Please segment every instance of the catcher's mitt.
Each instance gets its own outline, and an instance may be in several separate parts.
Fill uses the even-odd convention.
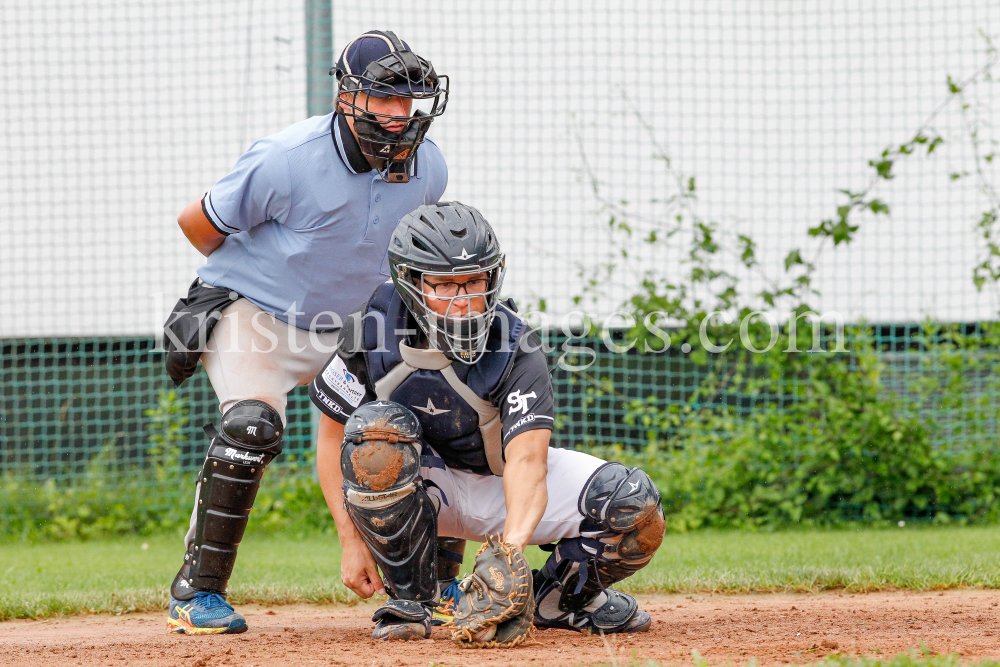
[[[444,626],[453,629],[452,638],[464,648],[507,648],[517,646],[531,636],[534,607],[532,574],[526,558],[516,548],[497,537],[496,542],[487,534],[486,541],[477,553],[473,572],[460,582],[459,587],[464,594],[458,603],[453,620]]]

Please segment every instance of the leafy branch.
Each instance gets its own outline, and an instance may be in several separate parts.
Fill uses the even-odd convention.
[[[785,271],[790,272],[793,267],[800,266],[805,270],[795,278],[794,285],[776,293],[761,293],[762,298],[771,306],[778,295],[802,296],[811,285],[819,258],[828,240],[832,240],[834,247],[852,241],[860,228],[860,223],[853,223],[852,214],[869,211],[874,214],[888,215],[891,211],[885,202],[871,195],[878,183],[894,179],[893,168],[906,157],[922,150],[925,157],[930,155],[946,141],[931,126],[943,111],[957,100],[962,102],[963,117],[967,119],[968,104],[962,93],[971,85],[981,80],[991,81],[991,71],[998,61],[998,53],[989,36],[980,29],[980,35],[986,43],[987,63],[961,83],[956,83],[950,75],[947,79],[948,94],[927,117],[909,140],[896,146],[886,147],[877,159],[869,160],[868,165],[873,170],[867,185],[859,191],[838,190],[848,198],[846,203],[838,207],[836,217],[826,220],[808,230],[809,235],[820,239],[820,243],[810,261],[803,260],[801,249],[796,248],[789,252],[784,261]],[[992,162],[993,153],[980,159],[978,131],[966,123],[967,132],[976,151],[977,171],[983,192],[991,197],[991,207],[980,220],[979,227],[987,241],[989,257],[977,267],[973,280],[980,290],[988,276],[995,284],[1000,278],[1000,247],[997,243],[998,233],[994,228],[997,218],[997,196],[983,173],[982,162]]]
[[[679,172],[654,130],[623,89],[620,96],[647,136],[654,150],[653,157],[665,167],[670,196],[650,201],[666,205],[665,215],[653,216],[637,213],[627,201],[605,195],[588,158],[578,127],[574,129],[584,174],[593,195],[609,222],[603,228],[612,251],[608,260],[597,267],[576,265],[585,285],[573,301],[579,304],[585,295],[594,300],[606,295],[605,288],[625,286],[616,276],[619,269],[626,270],[637,290],[623,305],[638,318],[653,312],[663,312],[678,323],[698,325],[709,308],[749,312],[749,302],[740,296],[738,278],[718,263],[723,253],[759,277],[766,287],[754,296],[773,308],[782,300],[789,301],[792,313],[805,312],[807,299],[819,293],[812,285],[821,256],[827,248],[853,243],[861,227],[859,214],[890,215],[890,206],[874,192],[882,182],[894,179],[901,163],[912,156],[932,156],[946,141],[933,127],[935,120],[950,106],[960,102],[967,133],[973,146],[979,188],[990,204],[977,220],[977,228],[986,243],[983,253],[974,270],[973,282],[980,291],[988,281],[996,291],[1000,304],[1000,200],[983,167],[994,159],[996,151],[985,154],[977,122],[969,118],[971,106],[964,95],[968,87],[980,81],[992,81],[991,71],[998,61],[998,52],[988,35],[979,31],[987,46],[988,62],[960,83],[948,76],[948,92],[906,142],[886,147],[877,158],[867,161],[871,171],[867,184],[859,190],[838,189],[847,200],[837,207],[836,215],[808,229],[808,235],[819,241],[809,257],[803,248],[793,248],[783,259],[784,280],[775,279],[767,274],[756,258],[757,241],[742,233],[729,243],[716,223],[698,214],[695,176]],[[638,246],[664,246],[674,243],[682,231],[690,241],[685,252],[686,274],[679,280],[672,281],[655,269],[642,268],[636,260]],[[698,298],[707,289],[708,298]]]
[[[972,106],[965,96],[965,86],[954,85],[949,79],[950,91],[961,100],[963,126],[972,146],[978,190],[988,201],[988,208],[982,212],[976,224],[977,230],[985,241],[985,246],[979,262],[973,269],[973,282],[980,292],[988,281],[992,285],[997,304],[1000,305],[1000,230],[997,225],[1000,218],[1000,198],[986,174],[985,164],[991,164],[996,156],[996,140],[993,141],[988,154],[983,155],[984,141],[981,136],[978,119],[970,118]],[[980,34],[987,44],[987,51],[991,57],[991,65],[996,63],[1000,54],[990,38],[981,29]],[[993,81],[989,69],[982,73],[985,80]]]

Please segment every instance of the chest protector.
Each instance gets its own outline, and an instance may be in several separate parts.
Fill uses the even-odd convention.
[[[525,322],[503,304],[498,305],[486,345],[486,351],[475,365],[454,364],[440,350],[412,348],[405,343],[407,334],[417,329],[392,283],[385,283],[376,289],[369,302],[363,321],[362,347],[370,380],[379,399],[395,401],[413,410],[421,423],[425,440],[450,467],[469,470],[476,473],[502,475],[504,467],[501,417],[496,393],[511,371],[520,340],[529,330]],[[384,331],[380,331],[380,320],[384,323]],[[382,317],[367,317],[375,312]]]

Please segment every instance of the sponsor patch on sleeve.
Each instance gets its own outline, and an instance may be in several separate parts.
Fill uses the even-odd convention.
[[[322,376],[329,389],[341,397],[353,407],[358,407],[365,396],[365,388],[356,376],[348,372],[345,363],[339,356],[335,356],[332,361],[323,372]]]
[[[331,411],[337,414],[348,416],[342,407],[336,402],[327,396],[326,393],[319,389],[317,389],[315,394],[319,401]]]
[[[532,413],[523,417],[514,424],[508,431],[505,437],[508,437],[524,425],[532,423],[536,421],[554,421],[553,417],[542,415],[536,415]]]

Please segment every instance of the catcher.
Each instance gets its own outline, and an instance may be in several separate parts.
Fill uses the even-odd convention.
[[[608,587],[646,566],[663,539],[664,520],[658,491],[645,472],[571,450],[548,448],[554,413],[551,381],[538,336],[516,315],[513,302],[498,303],[504,275],[504,256],[492,229],[476,209],[456,202],[422,206],[404,217],[391,237],[388,256],[392,280],[377,288],[363,311],[349,318],[341,332],[339,348],[310,386],[311,399],[322,412],[316,456],[319,478],[343,546],[342,580],[361,597],[388,593],[390,600],[374,614],[376,639],[429,638],[433,619],[452,612],[453,637],[465,646],[513,646],[524,640],[534,626],[609,633],[647,631],[652,620],[631,597]],[[467,539],[481,540],[492,534],[477,556],[474,573],[459,584],[456,579]],[[522,554],[525,544],[553,545],[551,557],[532,575]]]

